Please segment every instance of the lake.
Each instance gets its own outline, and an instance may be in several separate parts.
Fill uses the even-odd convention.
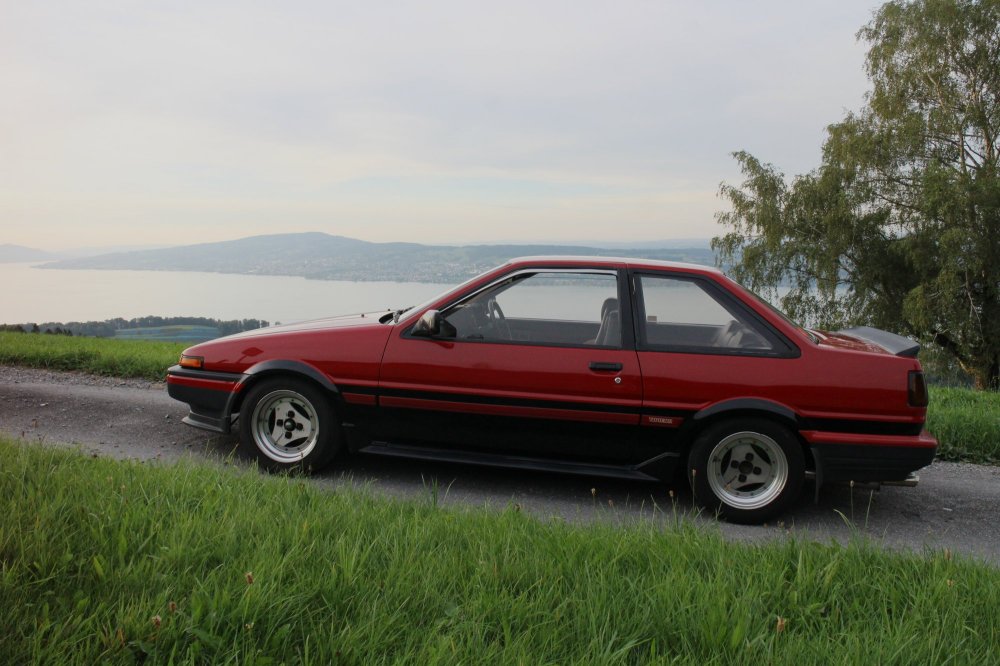
[[[88,321],[99,321],[119,317],[127,319],[149,315],[167,317],[177,316],[206,317],[224,320],[252,318],[285,323],[344,314],[392,309],[419,304],[450,289],[456,285],[409,282],[363,282],[310,280],[300,277],[227,274],[199,272],[39,269],[28,263],[0,263],[0,324]],[[564,300],[557,316],[598,321],[605,290],[579,285],[571,298],[565,299],[565,290],[558,293]],[[529,292],[523,290],[521,307],[512,315],[547,318],[553,300],[546,286],[537,286]],[[691,321],[716,322],[712,311],[701,311],[706,305],[705,299],[691,298],[671,310],[686,312]]]
[[[225,320],[251,318],[283,323],[335,315],[402,307],[418,304],[454,286],[428,283],[323,281],[296,277],[161,271],[61,270],[34,268],[35,263],[0,263],[0,322],[9,324],[103,320],[119,317],[128,319],[147,315],[208,317]]]

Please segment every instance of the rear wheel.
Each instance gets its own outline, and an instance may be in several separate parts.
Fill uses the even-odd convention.
[[[272,470],[299,469],[307,471],[318,470],[330,462],[340,446],[340,434],[333,407],[323,392],[308,382],[292,378],[277,378],[263,381],[250,389],[244,401],[240,416],[240,450],[255,459],[263,466]]]
[[[709,510],[716,511],[729,522],[751,524],[763,522],[783,512],[799,495],[804,478],[805,463],[802,448],[795,436],[785,427],[765,419],[746,419],[721,422],[708,428],[695,440],[689,456],[687,473],[697,502]]]

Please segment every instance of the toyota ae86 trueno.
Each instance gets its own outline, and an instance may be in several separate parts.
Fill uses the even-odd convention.
[[[783,511],[796,499],[806,478],[820,485],[836,481],[914,483],[914,471],[931,463],[938,442],[923,429],[928,396],[915,342],[871,327],[828,333],[803,329],[714,268],[653,261],[608,258],[536,257],[513,260],[424,304],[392,312],[346,316],[251,331],[195,345],[167,373],[168,394],[190,406],[188,424],[225,434],[238,427],[241,448],[270,469],[320,469],[343,451],[651,480],[685,474],[698,502],[734,522],[760,522]]]

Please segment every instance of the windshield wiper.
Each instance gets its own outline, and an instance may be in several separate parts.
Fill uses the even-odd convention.
[[[394,324],[398,323],[400,316],[407,311],[411,309],[414,306],[410,306],[396,310],[393,314],[393,322]]]
[[[415,306],[407,306],[409,307],[402,308],[388,312],[379,317],[379,322],[385,324],[391,320],[393,324],[398,323],[400,316],[404,313],[412,309]]]

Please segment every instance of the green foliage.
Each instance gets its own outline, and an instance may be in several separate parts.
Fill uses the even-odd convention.
[[[143,378],[162,382],[169,366],[177,363],[180,354],[187,345],[179,343],[40,335],[9,332],[0,332],[0,364],[18,365],[57,370],[72,370],[107,376]]]
[[[938,459],[956,461],[968,461],[982,463],[1000,464],[1000,392],[977,392],[959,388],[932,387],[926,427],[939,440]]]
[[[631,525],[578,525],[533,519],[510,505],[505,510],[441,509],[431,491],[425,501],[392,500],[356,490],[325,491],[303,480],[187,463],[169,467],[119,462],[0,440],[0,663],[412,663],[416,664],[861,663],[992,663],[1000,636],[995,610],[1000,602],[1000,571],[942,552],[893,554],[859,539],[845,547],[783,538],[759,545],[728,543],[717,533],[657,512]]]
[[[858,35],[870,44],[866,67],[873,86],[864,109],[829,127],[820,167],[787,183],[778,169],[742,152],[734,154],[746,179],[738,186],[723,184],[720,193],[732,206],[717,218],[729,231],[712,241],[722,263],[733,262],[735,277],[773,298],[780,282],[791,281],[792,290],[781,302],[791,315],[828,328],[851,322],[883,327],[919,337],[951,354],[981,387],[997,388],[1000,381],[1000,190],[997,141],[1000,134],[1000,3],[988,0],[919,0],[887,3]]]

